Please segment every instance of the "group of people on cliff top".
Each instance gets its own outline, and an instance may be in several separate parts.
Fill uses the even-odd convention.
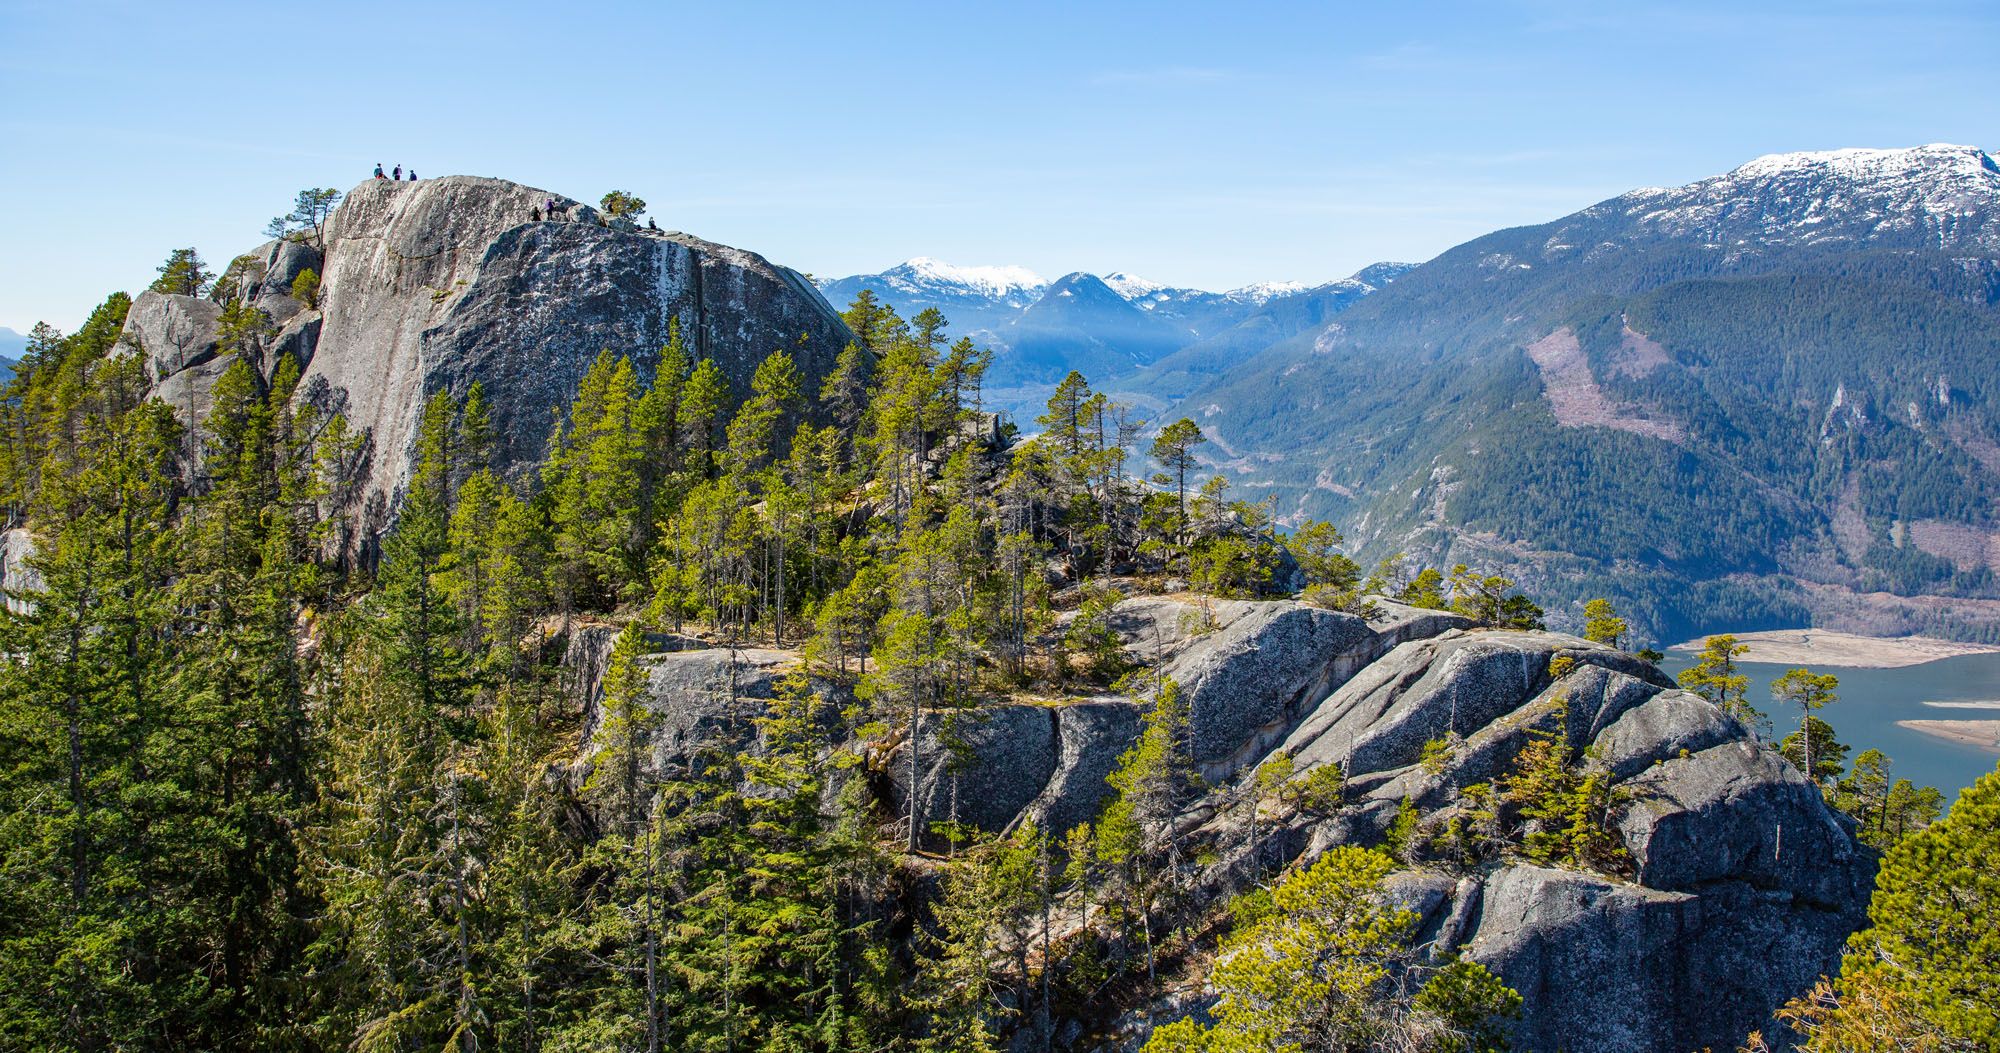
[[[531,209],[531,219],[535,222],[541,222],[545,219],[553,222],[560,214],[563,218],[568,219],[569,202],[559,203],[556,198],[548,197],[543,207]],[[660,229],[653,219],[648,217],[645,230],[658,233]],[[601,217],[597,224],[605,225]]]
[[[393,170],[393,176],[385,174],[382,165],[378,163],[374,169],[373,176],[377,179],[392,179],[398,181],[403,180],[403,168],[399,163]],[[408,181],[417,181],[417,175],[412,167],[408,175]]]

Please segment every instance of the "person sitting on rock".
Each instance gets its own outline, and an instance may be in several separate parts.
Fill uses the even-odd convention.
[[[417,181],[417,176],[413,167],[409,173],[409,181],[413,182]]]
[[[648,219],[648,230],[657,232],[659,229],[654,221],[650,216]]]
[[[385,179],[386,177],[383,167],[378,163],[374,168],[373,177],[377,179]]]
[[[536,222],[540,222],[542,218],[542,211],[538,206],[531,209],[531,221]]]
[[[393,170],[393,179],[396,181],[401,181],[403,171],[402,167],[399,163]]]

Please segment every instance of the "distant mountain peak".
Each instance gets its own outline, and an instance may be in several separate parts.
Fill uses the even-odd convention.
[[[999,298],[1040,290],[1049,284],[1046,280],[1027,268],[1009,265],[997,266],[958,266],[930,257],[915,257],[883,273],[889,281],[905,280],[919,286],[956,286],[981,295]]]
[[[1118,271],[1102,277],[1103,282],[1127,300],[1136,300],[1170,289],[1164,284],[1124,272]]]
[[[1277,297],[1294,294],[1317,286],[1301,281],[1265,281],[1230,290],[1222,295],[1232,300],[1253,303],[1260,306]]]
[[[1761,178],[1792,172],[1804,172],[1857,180],[1897,179],[1917,174],[1942,173],[1949,175],[1990,176],[1996,172],[1993,160],[1980,148],[1962,145],[1934,143],[1915,147],[1882,149],[1850,148],[1822,151],[1778,153],[1761,156],[1733,170],[1728,177]]]
[[[1896,149],[1849,149],[1764,155],[1726,173],[1677,187],[1638,189],[1557,222],[1565,229],[1575,220],[1630,219],[1651,233],[1753,251],[1781,245],[1892,240],[1909,247],[1993,249],[2000,246],[2000,167],[1980,148],[1947,143]],[[1575,249],[1600,240],[1584,231],[1560,229],[1550,248]]]

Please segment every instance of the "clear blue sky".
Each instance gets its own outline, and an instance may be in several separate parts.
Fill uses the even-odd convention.
[[[262,226],[304,185],[352,186],[376,163],[504,177],[592,200],[614,186],[642,194],[659,221],[825,276],[876,270],[916,254],[968,264],[1018,263],[1044,272],[1129,270],[1158,280],[1216,288],[1262,280],[1336,278],[1376,259],[1422,259],[1492,228],[1546,220],[1635,186],[1687,182],[1772,151],[1945,142],[2000,145],[2000,4],[1968,2],[1279,4],[1071,3],[488,3],[0,3],[0,326],[72,325],[109,290],[141,288],[170,248],[193,243],[214,264],[258,243]]]

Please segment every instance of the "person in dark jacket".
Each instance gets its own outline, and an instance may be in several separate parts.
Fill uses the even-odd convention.
[[[409,173],[409,181],[413,182],[417,181],[417,176],[413,167]]]
[[[385,179],[386,177],[383,167],[378,163],[374,168],[373,177],[377,179]]]
[[[401,181],[402,177],[402,167],[399,163],[393,170],[393,179],[396,181]]]

